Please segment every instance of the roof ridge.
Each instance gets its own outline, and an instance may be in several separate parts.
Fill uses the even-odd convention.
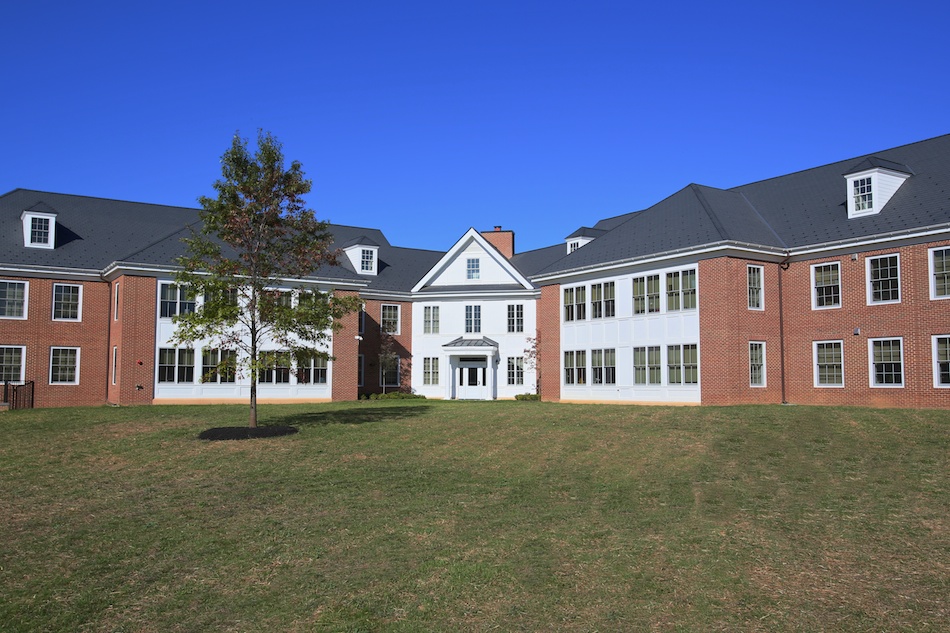
[[[776,238],[783,248],[787,249],[788,245],[785,241],[752,203],[746,196],[744,192],[737,192],[763,224]]]
[[[133,251],[122,257],[119,258],[115,261],[126,261],[130,258],[162,242],[167,240],[176,234],[180,233],[195,226],[199,222],[194,222],[179,228],[155,240],[140,248]]]
[[[692,191],[703,207],[723,241],[731,239],[724,226],[700,189],[701,186],[694,183],[690,183],[689,187]]]

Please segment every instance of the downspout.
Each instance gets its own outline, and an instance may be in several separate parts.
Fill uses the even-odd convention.
[[[783,272],[788,270],[789,264],[790,256],[786,250],[786,257],[779,265],[778,280],[779,302],[779,319],[780,353],[781,399],[783,405],[788,404],[786,394],[786,361],[785,342],[784,319],[784,302],[783,279]]]

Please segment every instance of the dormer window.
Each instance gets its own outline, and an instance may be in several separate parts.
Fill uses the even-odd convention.
[[[371,249],[361,249],[361,265],[360,269],[362,273],[367,273],[372,274],[375,270],[375,252]]]
[[[348,241],[342,248],[350,263],[358,274],[363,275],[377,275],[379,270],[379,264],[378,257],[379,245],[371,239],[363,235]]]
[[[871,157],[862,161],[845,175],[848,189],[847,207],[849,219],[857,218],[880,213],[900,187],[913,173],[907,166],[875,157]]]
[[[55,242],[55,223],[56,215],[53,213],[30,211],[24,211],[21,217],[23,224],[23,228],[24,246],[30,248],[41,248],[50,249],[54,248]]]

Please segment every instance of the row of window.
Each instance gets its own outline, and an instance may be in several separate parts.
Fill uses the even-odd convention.
[[[524,304],[508,304],[507,309],[507,333],[519,333],[524,332]],[[464,310],[465,318],[465,333],[482,333],[482,305],[466,305]],[[424,306],[423,311],[423,333],[428,334],[440,334],[440,306]],[[395,308],[399,306],[388,306]]]
[[[78,385],[80,373],[80,347],[51,347],[48,379],[50,385]],[[0,346],[0,383],[7,381],[14,382],[24,382],[26,348],[22,346]]]
[[[902,300],[901,283],[900,255],[895,253],[865,258],[866,286],[866,301],[867,305],[898,303]],[[842,304],[841,265],[838,261],[811,265],[811,300],[813,309],[840,308]],[[950,248],[943,247],[929,250],[929,275],[930,299],[950,299]],[[747,269],[749,309],[764,310],[763,286],[762,282],[763,266],[749,265]]]
[[[869,381],[870,387],[903,387],[905,383],[905,366],[903,358],[903,338],[868,339],[868,361]],[[813,374],[815,387],[836,387],[841,388],[845,386],[845,375],[843,341],[839,340],[813,341]],[[939,335],[932,337],[934,387],[950,387],[950,335]],[[766,342],[749,342],[749,384],[753,387],[766,387]]]
[[[692,310],[697,307],[696,269],[687,269],[660,274],[644,275],[633,278],[633,311],[634,315]],[[588,320],[588,307],[590,319],[610,318],[616,316],[616,282],[604,282],[590,285],[590,301],[588,302],[588,285],[563,288],[563,315],[566,322]]]
[[[54,283],[52,299],[52,319],[56,321],[81,321],[82,315],[82,284],[76,284]],[[21,319],[26,319],[28,314],[29,281],[0,281],[0,318]]]
[[[524,357],[507,357],[507,385],[524,385]],[[423,359],[423,384],[429,386],[438,386],[440,383],[439,370],[439,357],[427,357]]]
[[[158,383],[192,384],[196,382],[224,384],[237,382],[237,357],[235,351],[206,348],[201,351],[200,373],[196,375],[196,350],[189,348],[160,348],[158,352],[158,368],[157,379]],[[298,354],[294,356],[288,351],[266,351],[260,353],[260,366],[258,370],[258,382],[264,384],[290,384],[293,376],[295,384],[327,384],[328,359],[315,354]]]
[[[635,385],[681,385],[698,384],[698,346],[693,344],[662,346],[641,346],[633,348],[633,376]],[[605,385],[616,384],[616,349],[601,349],[585,350],[564,351],[564,384],[569,385]],[[664,381],[664,366],[666,380]]]

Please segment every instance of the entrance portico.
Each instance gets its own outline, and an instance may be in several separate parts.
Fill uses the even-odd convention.
[[[492,400],[497,396],[496,379],[498,356],[498,343],[486,337],[468,339],[460,337],[443,346],[443,350],[448,359],[452,378],[448,383],[446,393],[448,399]]]

